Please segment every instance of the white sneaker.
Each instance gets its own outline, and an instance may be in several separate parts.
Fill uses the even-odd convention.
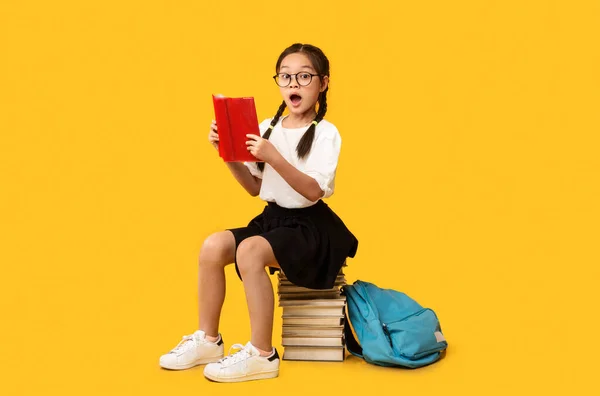
[[[237,382],[273,378],[277,377],[279,372],[280,359],[276,349],[270,357],[262,357],[258,351],[249,341],[245,346],[237,343],[230,348],[240,349],[241,350],[222,359],[218,362],[209,364],[204,368],[204,376],[213,381],[220,382]]]
[[[185,335],[178,345],[168,353],[160,357],[159,363],[161,367],[173,370],[181,370],[190,368],[199,365],[218,361],[224,357],[224,350],[223,341],[220,334],[218,340],[215,342],[208,341],[204,331],[199,330],[191,335]]]

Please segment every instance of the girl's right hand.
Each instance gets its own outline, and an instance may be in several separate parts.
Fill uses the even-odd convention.
[[[217,151],[218,149],[219,138],[217,130],[217,125],[215,120],[213,120],[210,127],[210,132],[208,136],[208,140]]]

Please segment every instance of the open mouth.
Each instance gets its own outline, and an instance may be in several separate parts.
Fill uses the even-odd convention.
[[[299,95],[297,94],[293,94],[291,95],[290,96],[290,100],[292,104],[292,105],[297,106],[299,105],[302,99],[303,98]]]

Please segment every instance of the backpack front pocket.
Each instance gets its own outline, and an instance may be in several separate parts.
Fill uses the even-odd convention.
[[[384,331],[387,335],[393,351],[399,355],[412,360],[419,359],[432,353],[441,351],[448,346],[442,335],[438,319],[435,314],[431,309],[425,308],[411,315],[399,320],[382,324]]]

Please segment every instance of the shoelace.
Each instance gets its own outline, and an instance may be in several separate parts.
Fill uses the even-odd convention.
[[[196,336],[195,338],[193,334],[191,335],[184,335],[181,340],[176,347],[172,349],[170,353],[181,353],[186,351],[190,349],[191,348],[196,347],[198,343],[198,339]]]
[[[228,353],[229,355],[219,360],[223,367],[227,367],[244,360],[245,364],[244,369],[247,370],[247,364],[248,358],[252,356],[250,348],[244,345],[240,344],[233,344],[230,348]],[[231,349],[239,349],[239,351],[231,355]]]

